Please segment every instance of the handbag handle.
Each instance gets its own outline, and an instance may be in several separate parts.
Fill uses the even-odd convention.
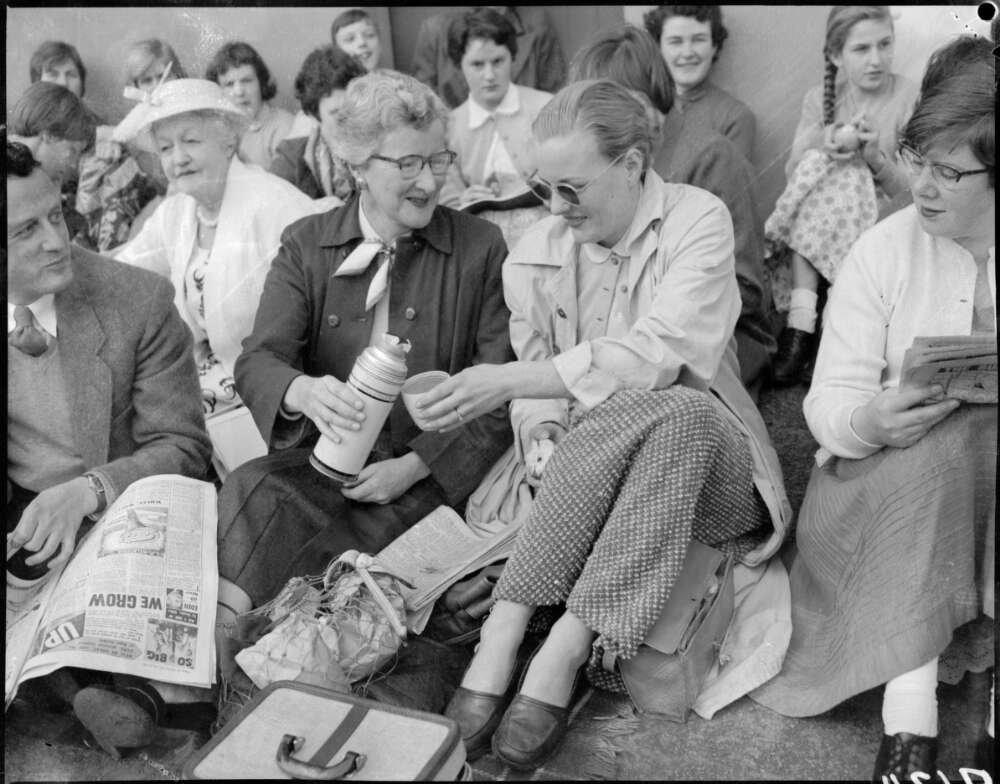
[[[338,780],[361,769],[366,761],[365,756],[352,751],[347,751],[343,759],[339,762],[327,767],[312,764],[292,757],[293,752],[299,749],[304,742],[304,738],[285,733],[279,745],[276,754],[276,762],[280,770],[295,779],[316,780]]]
[[[405,638],[407,633],[406,627],[399,619],[395,611],[382,589],[371,575],[369,569],[384,571],[372,556],[353,550],[348,550],[332,562],[328,567],[324,575],[324,588],[329,589],[332,584],[333,575],[338,565],[345,564],[355,569],[393,630],[401,638]]]

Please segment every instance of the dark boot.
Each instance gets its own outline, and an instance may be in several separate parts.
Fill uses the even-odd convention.
[[[772,367],[772,384],[776,387],[785,387],[794,385],[803,381],[806,368],[811,364],[815,356],[817,342],[816,334],[803,331],[793,327],[786,326],[779,335],[777,352]]]

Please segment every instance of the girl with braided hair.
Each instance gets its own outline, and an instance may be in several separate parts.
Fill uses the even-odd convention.
[[[789,182],[764,227],[772,259],[780,258],[778,251],[787,247],[791,260],[791,282],[776,280],[775,297],[778,310],[788,310],[787,325],[780,335],[773,373],[776,385],[796,384],[815,351],[817,307],[820,278],[831,284],[850,245],[865,230],[898,206],[893,197],[906,195],[907,180],[894,155],[899,132],[908,119],[919,92],[916,83],[892,72],[894,33],[888,6],[834,6],[828,16],[824,49],[825,68],[823,85],[810,89],[804,97],[802,113],[785,170]]]

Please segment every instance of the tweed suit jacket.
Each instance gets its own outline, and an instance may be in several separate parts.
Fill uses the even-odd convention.
[[[300,374],[347,379],[357,357],[370,342],[373,313],[365,310],[366,293],[378,266],[372,263],[362,275],[333,278],[333,274],[363,238],[359,217],[359,199],[356,195],[343,207],[295,221],[283,233],[281,247],[268,274],[253,329],[235,366],[235,383],[242,400],[250,409],[265,440],[273,450],[313,444],[319,432],[308,418],[289,420],[278,413],[288,384]],[[412,342],[407,360],[408,376],[430,370],[443,370],[453,374],[476,363],[502,363],[513,360],[508,331],[509,312],[502,296],[501,265],[508,252],[498,227],[484,220],[438,205],[429,224],[398,240],[391,275],[388,333]],[[423,432],[415,425],[401,400],[397,400],[386,423],[395,457],[413,450],[420,456],[452,505],[461,504],[513,441],[506,404],[450,433]]]
[[[173,288],[165,278],[72,246],[73,282],[54,297],[58,323],[58,337],[76,444],[85,465],[103,481],[109,505],[131,482],[155,474],[179,474],[202,479],[211,454],[211,445],[205,430],[198,379],[193,356],[191,334],[173,305]]]

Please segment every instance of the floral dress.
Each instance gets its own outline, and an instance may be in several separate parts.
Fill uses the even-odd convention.
[[[205,325],[204,294],[204,281],[211,258],[211,249],[196,246],[184,277],[185,300],[194,328],[194,354],[199,375],[204,415],[208,417],[227,411],[242,404],[236,391],[233,373],[226,369],[215,355],[209,343]]]

